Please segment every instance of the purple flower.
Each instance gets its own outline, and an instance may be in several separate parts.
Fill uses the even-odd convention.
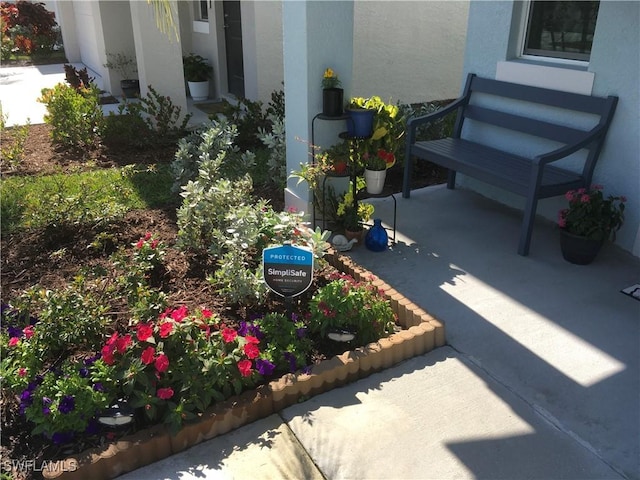
[[[103,387],[102,383],[98,382],[92,385],[94,386],[92,387],[94,391],[103,392],[105,391],[104,387]]]
[[[17,327],[9,326],[8,325],[7,330],[10,338],[18,338],[22,336],[22,329]]]
[[[295,372],[296,370],[297,363],[296,362],[296,357],[290,352],[284,352],[284,356],[285,360],[289,362],[290,372]]]
[[[294,324],[295,323],[298,321],[299,317],[296,313],[292,312],[291,315],[291,320]]]
[[[85,433],[89,435],[94,435],[100,432],[100,425],[96,418],[91,418],[85,430]]]
[[[51,412],[49,406],[50,404],[51,406],[52,400],[48,397],[43,397],[42,400],[43,407],[42,410],[43,415],[49,415]]]
[[[301,339],[305,337],[307,333],[307,329],[306,327],[296,328],[296,334],[298,339]]]
[[[86,368],[82,368],[79,370],[79,374],[81,378],[87,378],[89,375],[89,370]]]
[[[256,362],[256,369],[260,374],[264,376],[268,376],[272,374],[275,368],[274,364],[267,360],[261,359],[257,359]]]
[[[62,444],[70,442],[73,438],[74,436],[73,432],[57,432],[53,434],[51,438],[54,444]]]
[[[239,335],[245,337],[248,333],[248,326],[247,322],[241,320],[240,325],[237,331]]]
[[[99,352],[98,354],[94,355],[95,356],[88,357],[83,360],[84,365],[88,367],[94,364],[100,357],[101,356]]]
[[[57,410],[63,414],[67,414],[74,410],[75,408],[75,400],[73,396],[68,395],[64,396],[60,402]]]

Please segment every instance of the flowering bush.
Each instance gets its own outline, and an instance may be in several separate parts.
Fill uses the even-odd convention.
[[[376,340],[393,332],[396,318],[388,300],[384,296],[384,292],[375,287],[371,281],[357,281],[351,276],[344,274],[334,274],[331,282],[317,291],[310,303],[310,322],[309,326],[312,331],[324,336],[332,330],[348,330],[356,335],[355,339],[356,345],[362,345]]]
[[[615,237],[615,232],[620,229],[624,221],[624,213],[626,198],[622,196],[610,196],[605,199],[602,191],[603,187],[599,185],[595,185],[587,189],[570,190],[564,195],[570,204],[568,208],[560,210],[558,221],[560,227],[573,234],[587,237],[592,239],[599,240]]]
[[[324,73],[322,83],[322,89],[336,88],[340,86],[341,82],[338,77],[335,73],[331,68],[327,68]]]
[[[394,165],[396,160],[395,155],[391,152],[387,151],[383,149],[379,149],[375,154],[369,154],[366,160],[366,168],[370,170],[380,171],[390,168]]]

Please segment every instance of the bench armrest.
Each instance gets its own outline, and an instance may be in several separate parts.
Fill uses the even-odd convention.
[[[441,118],[454,111],[468,102],[468,97],[461,97],[444,107],[432,113],[426,115],[415,117],[411,117],[407,122],[406,126],[407,136],[406,138],[407,144],[415,143],[415,135],[416,129],[419,125],[436,121]]]
[[[607,125],[601,124],[595,127],[586,133],[580,140],[547,153],[536,156],[533,160],[534,162],[540,165],[544,165],[564,158],[586,147],[591,143],[599,139],[599,137],[604,136],[607,130]]]

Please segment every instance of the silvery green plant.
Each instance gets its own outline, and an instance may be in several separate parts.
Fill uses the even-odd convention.
[[[271,124],[271,132],[263,128],[259,128],[258,138],[262,141],[269,151],[269,156],[267,162],[268,169],[271,176],[271,180],[278,186],[284,186],[287,177],[286,162],[286,147],[285,126],[284,119],[270,113],[267,117]]]
[[[221,117],[217,120],[211,120],[196,131],[179,141],[175,158],[171,165],[171,171],[174,178],[173,191],[178,193],[189,181],[193,181],[200,176],[210,180],[216,177],[234,178],[246,174],[255,162],[255,155],[251,152],[240,153],[234,142],[238,134],[237,127],[229,122],[225,117]]]

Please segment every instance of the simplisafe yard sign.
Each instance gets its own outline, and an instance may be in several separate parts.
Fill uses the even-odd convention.
[[[267,248],[263,250],[263,270],[265,282],[269,288],[279,295],[286,297],[294,297],[306,291],[311,286],[313,275],[313,255],[310,249],[302,247],[286,244],[281,246]]]

